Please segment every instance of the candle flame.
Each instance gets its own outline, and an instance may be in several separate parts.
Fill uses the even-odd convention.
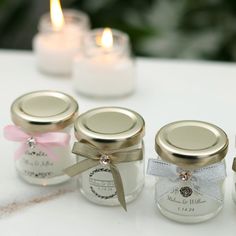
[[[60,0],[50,0],[50,14],[52,25],[55,30],[61,30],[63,27],[65,23],[64,21],[64,17],[62,12],[61,3],[60,5]]]
[[[103,48],[111,48],[113,45],[113,37],[112,32],[110,28],[105,28],[102,34],[101,39],[101,43],[100,43]]]

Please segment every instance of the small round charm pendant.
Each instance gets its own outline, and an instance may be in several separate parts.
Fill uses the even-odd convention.
[[[106,164],[110,163],[110,157],[107,155],[102,155],[100,158],[100,164],[103,165],[108,165]]]
[[[34,137],[31,137],[27,139],[27,145],[30,146],[28,147],[32,149],[35,148],[36,144],[36,141]]]
[[[182,196],[187,198],[187,197],[191,196],[193,192],[191,188],[186,186],[185,187],[181,187],[180,189],[180,193]]]
[[[179,175],[179,176],[182,181],[188,181],[191,177],[192,176],[190,172],[188,171],[181,171]]]

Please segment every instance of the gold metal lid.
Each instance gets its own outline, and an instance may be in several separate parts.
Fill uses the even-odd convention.
[[[79,116],[75,122],[75,136],[79,141],[84,140],[91,143],[97,147],[103,150],[112,150],[116,149],[125,148],[139,143],[144,136],[145,124],[143,118],[137,113],[133,111],[123,108],[117,107],[102,107],[95,109],[91,110]]]
[[[12,121],[18,126],[22,127],[25,131],[30,132],[46,132],[60,130],[64,128],[73,123],[77,116],[78,110],[78,105],[76,101],[70,96],[64,93],[56,91],[45,90],[43,91],[37,91],[25,94],[16,99],[13,103],[11,107],[11,111]]]
[[[236,171],[236,159],[235,157],[233,163],[232,168],[235,173]]]
[[[228,140],[227,136],[223,130],[216,126],[209,123],[198,121],[178,121],[167,125],[160,129],[156,136],[155,145],[156,151],[163,160],[184,168],[189,168],[193,169],[198,168],[219,162],[224,158],[227,152],[228,146]]]

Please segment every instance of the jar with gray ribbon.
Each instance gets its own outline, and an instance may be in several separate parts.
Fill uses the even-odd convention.
[[[155,192],[155,198],[156,206],[164,216],[175,221],[187,223],[195,223],[205,221],[217,215],[223,207],[224,195],[224,190],[223,186],[226,175],[226,169],[224,159],[226,155],[228,147],[228,138],[224,131],[215,125],[199,121],[179,121],[167,125],[160,129],[156,136],[155,143],[156,152],[160,156],[156,159],[150,159],[148,166],[148,173],[157,177]]]
[[[78,104],[72,97],[62,92],[47,90],[37,91],[25,94],[16,99],[11,106],[11,114],[14,125],[7,125],[4,129],[5,138],[9,140],[17,143],[17,148],[15,152],[15,165],[19,176],[27,182],[32,184],[45,186],[52,185],[64,182],[70,179],[63,171],[63,169],[75,163],[73,155],[71,155],[70,138],[72,125],[78,114]]]
[[[80,191],[86,198],[95,203],[108,206],[121,205],[126,211],[126,204],[136,198],[142,190],[144,183],[144,168],[143,153],[144,149],[142,140],[144,135],[144,120],[138,113],[124,108],[114,107],[104,107],[91,110],[79,116],[75,123],[75,135],[78,141],[74,144],[73,153],[77,155],[77,163],[64,170],[70,177],[79,175],[79,179]]]

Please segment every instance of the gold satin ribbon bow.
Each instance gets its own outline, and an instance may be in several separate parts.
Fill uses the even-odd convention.
[[[128,151],[112,151],[107,152],[99,149],[93,145],[88,143],[76,142],[73,147],[72,152],[73,153],[82,157],[87,158],[65,169],[64,172],[71,177],[75,176],[83,172],[100,164],[107,166],[110,168],[113,179],[117,194],[118,199],[122,207],[127,211],[124,190],[122,180],[118,169],[116,164],[122,163],[143,160],[143,149],[141,148]]]

